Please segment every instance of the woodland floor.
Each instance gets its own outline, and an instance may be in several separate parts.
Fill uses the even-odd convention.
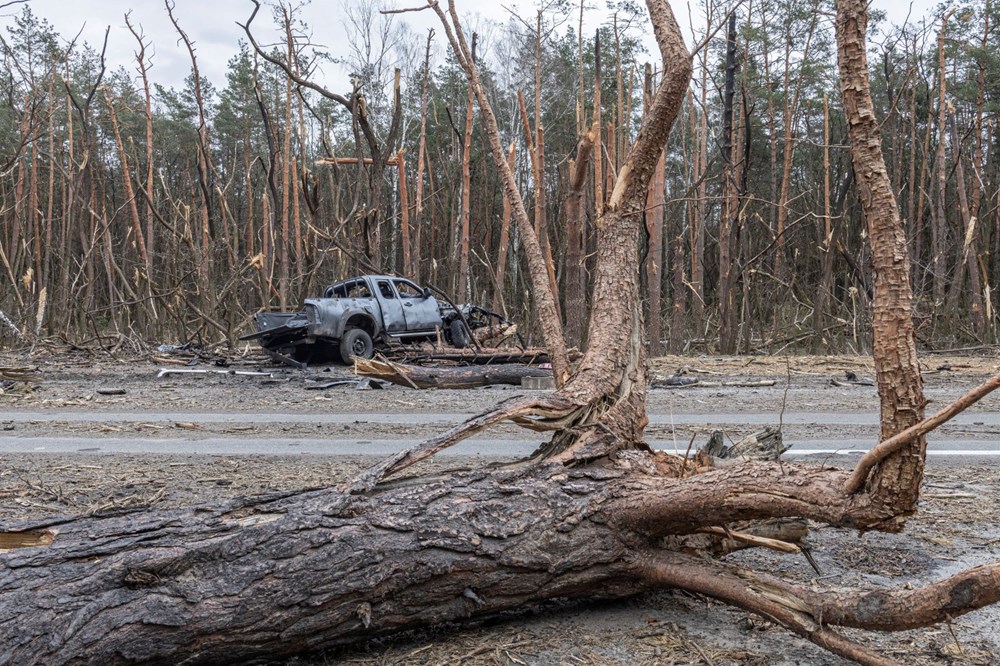
[[[0,527],[33,518],[127,507],[190,505],[272,490],[314,487],[338,482],[375,460],[372,456],[321,455],[307,452],[278,455],[156,454],[156,442],[177,433],[189,437],[274,438],[323,437],[336,428],[336,438],[420,438],[441,431],[442,424],[422,420],[427,414],[479,412],[521,391],[510,387],[460,391],[417,391],[395,387],[373,392],[341,387],[306,391],[306,386],[349,375],[349,370],[335,366],[302,371],[273,367],[258,357],[230,358],[232,370],[264,369],[274,376],[190,375],[155,378],[158,367],[182,367],[151,361],[149,353],[111,358],[51,347],[36,349],[30,361],[12,353],[0,353],[0,366],[36,366],[44,381],[32,385],[0,383],[0,436],[7,438],[66,437],[130,437],[150,442],[149,454],[111,454],[98,451],[5,453],[0,464]],[[666,591],[653,591],[629,601],[614,603],[565,602],[466,627],[442,627],[291,662],[304,665],[337,664],[838,664],[847,663],[760,619],[700,597]],[[824,585],[918,585],[1000,557],[1000,456],[930,457],[920,512],[902,535],[865,534],[815,525],[810,538],[820,577],[801,558],[765,553],[741,553],[730,558],[801,581],[820,580]],[[828,440],[865,437],[873,428],[852,422],[851,414],[878,412],[873,387],[837,385],[849,370],[862,379],[874,375],[869,357],[785,357],[663,357],[651,362],[654,375],[671,375],[680,367],[707,382],[777,379],[773,387],[750,388],[715,386],[650,390],[649,412],[662,416],[649,427],[650,440],[675,441],[683,452],[692,434],[701,445],[715,415],[767,412],[777,422],[783,413],[846,415],[843,424],[786,423],[786,438]],[[885,636],[852,632],[852,636],[908,664],[996,664],[1000,658],[1000,609],[995,607],[958,618],[952,625]],[[922,357],[931,411],[1000,370],[1000,356],[966,357],[929,355]],[[80,415],[165,412],[277,413],[274,422],[244,424],[81,420]],[[412,414],[413,422],[379,423],[377,417],[337,426],[282,422],[280,415],[329,413]],[[987,420],[947,426],[940,438],[1000,439],[1000,429]],[[445,456],[430,462],[423,469],[479,465],[488,457]],[[856,455],[806,456],[807,464],[851,465]],[[672,425],[670,414],[704,413],[704,424]],[[989,414],[1000,412],[1000,397],[990,396],[974,409]],[[56,419],[16,419],[13,414],[40,411],[59,413]],[[725,426],[731,438],[760,429],[759,424]],[[532,437],[501,428],[499,437]],[[125,395],[104,395],[108,389],[125,389]]]

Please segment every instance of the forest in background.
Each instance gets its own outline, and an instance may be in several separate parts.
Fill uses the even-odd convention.
[[[296,309],[326,284],[359,272],[397,272],[507,314],[531,333],[531,290],[508,207],[465,76],[436,33],[417,34],[371,0],[347,0],[337,11],[349,28],[351,90],[326,90],[321,72],[333,59],[313,46],[323,35],[300,21],[294,5],[278,4],[235,18],[249,28],[223,83],[199,75],[197,46],[188,44],[193,72],[181,89],[161,86],[153,79],[154,48],[132,20],[137,60],[129,67],[108,68],[101,45],[74,44],[25,5],[0,45],[6,74],[0,85],[0,343],[45,336],[105,346],[161,341],[234,342],[260,308]],[[692,88],[648,194],[646,260],[640,269],[651,352],[870,351],[872,269],[853,178],[837,74],[831,0],[723,3],[699,1],[708,25],[698,29]],[[1000,79],[1000,16],[990,0],[946,6],[903,27],[873,19],[869,37],[872,86],[889,172],[908,234],[919,345],[937,349],[995,343],[1000,269],[1000,162],[997,158]],[[584,344],[588,293],[596,224],[642,117],[645,101],[659,77],[640,44],[648,23],[643,9],[628,1],[614,3],[609,20],[591,35],[583,32],[579,2],[547,0],[534,15],[477,25],[476,56],[544,253],[570,344]],[[286,36],[282,45],[254,43],[268,21]]]

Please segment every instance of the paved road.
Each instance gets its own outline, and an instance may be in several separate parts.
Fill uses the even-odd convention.
[[[0,455],[15,453],[75,453],[140,455],[149,454],[194,455],[286,455],[303,454],[326,455],[387,455],[415,445],[422,440],[408,438],[390,439],[356,439],[201,437],[176,436],[172,437],[54,437],[50,436],[28,437],[2,436],[0,440]],[[444,451],[441,455],[516,457],[530,454],[542,440],[482,438],[472,438]],[[785,456],[830,455],[855,456],[871,447],[872,439],[812,439],[795,441],[785,438],[791,448]],[[928,445],[928,455],[932,457],[1000,457],[1000,440],[949,439],[932,439]],[[673,440],[654,439],[650,442],[655,448],[682,453],[687,443],[676,445]]]
[[[119,411],[31,410],[0,413],[0,423],[46,423],[65,422],[118,424],[129,423],[261,424],[270,423],[299,424],[303,423],[344,424],[367,423],[380,424],[455,425],[475,415],[471,413],[332,413],[328,412],[316,413],[284,412],[246,413]],[[780,416],[774,412],[751,412],[729,413],[704,412],[700,413],[653,413],[648,415],[651,425],[689,425],[708,424],[731,425],[777,425]],[[788,425],[878,425],[878,412],[814,412],[797,411],[784,413],[781,422]],[[1000,412],[977,412],[961,414],[949,422],[954,425],[1000,426]]]
[[[224,433],[170,429],[148,434],[109,436],[86,433],[78,435],[19,435],[0,432],[0,453],[174,454],[245,455],[307,454],[332,455],[386,455],[417,444],[420,439],[404,438],[381,439],[352,437],[317,438],[312,436],[273,437],[273,432],[252,436],[240,432]],[[464,413],[221,413],[40,410],[10,412],[0,415],[0,425],[27,424],[195,424],[201,426],[267,424],[374,424],[422,425],[446,428],[472,416]],[[877,433],[877,416],[871,413],[813,412],[785,412],[781,421],[788,426],[854,426],[849,438],[829,438],[829,427],[825,435],[809,436],[809,428],[790,428],[784,441],[792,447],[787,455],[856,455],[871,447]],[[950,425],[973,427],[932,436],[928,449],[930,457],[1000,457],[1000,411],[959,415]],[[526,431],[519,431],[509,439],[486,435],[465,441],[444,454],[513,457],[529,454],[545,437]],[[777,414],[769,413],[700,413],[650,414],[650,421],[653,426],[777,425]],[[654,436],[651,442],[655,447],[669,451],[687,449],[687,440]]]

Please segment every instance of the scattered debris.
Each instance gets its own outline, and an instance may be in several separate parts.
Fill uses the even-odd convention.
[[[272,373],[268,372],[249,371],[245,371],[226,369],[200,369],[178,368],[160,368],[156,378],[161,378],[169,375],[184,374],[214,374],[231,375],[248,376],[273,377]]]
[[[0,380],[15,382],[42,382],[42,376],[38,373],[36,368],[22,367],[0,366]]]
[[[211,351],[201,344],[189,342],[182,344],[161,344],[156,347],[152,359],[155,363],[190,366],[194,366],[205,363],[220,367],[229,367],[229,361],[221,354]]]
[[[848,370],[845,371],[846,382],[835,379],[831,379],[830,384],[837,387],[869,387],[875,385],[874,380],[868,377],[859,377],[855,372]]]
[[[540,368],[551,369],[547,352],[541,349],[531,348],[521,350],[506,348],[482,348],[478,350],[466,349],[441,349],[429,344],[415,347],[411,346],[392,347],[381,354],[385,358],[397,362],[412,364],[443,363],[456,363],[464,365],[490,365],[511,364],[534,365]],[[573,362],[583,355],[570,352],[569,359]]]
[[[337,387],[346,386],[350,386],[358,390],[385,389],[391,382],[376,380],[366,377],[358,379],[338,380],[315,384],[306,385],[304,390],[324,390]]]

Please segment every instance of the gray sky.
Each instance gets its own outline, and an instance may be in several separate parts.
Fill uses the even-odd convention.
[[[106,27],[110,26],[107,53],[109,71],[122,65],[134,73],[136,41],[126,28],[123,15],[131,9],[133,25],[140,25],[155,51],[150,75],[153,81],[166,85],[179,86],[190,70],[188,55],[169,21],[162,0],[30,0],[29,4],[36,15],[49,21],[66,40],[82,30],[81,39],[100,49]],[[195,43],[200,71],[219,89],[224,87],[227,61],[237,50],[238,41],[244,34],[235,22],[245,22],[253,9],[250,0],[176,0],[175,15],[181,26]],[[324,46],[335,56],[346,54],[346,34],[340,0],[315,0],[302,9],[302,17],[313,30],[313,41]],[[537,2],[533,0],[458,0],[460,12],[475,12],[485,18],[505,20],[511,8],[533,18]],[[402,14],[396,20],[407,22],[417,34],[426,34],[427,27],[437,27],[437,19],[429,12]],[[348,90],[347,72],[336,66],[329,66],[321,73],[322,83],[335,91]],[[891,21],[902,24],[909,6],[899,0],[873,0],[872,6],[886,11]],[[254,23],[255,33],[262,42],[275,40],[269,9],[263,7]],[[917,22],[934,9],[935,0],[914,0],[910,22]],[[683,26],[687,24],[687,3],[670,0]],[[587,13],[590,31],[605,18],[604,12],[595,9]],[[0,11],[0,25],[11,25],[11,15],[20,11],[19,5]],[[397,0],[396,6],[411,6],[422,4],[421,0]],[[588,5],[603,6],[603,0],[588,0]],[[440,47],[443,36],[438,28],[436,40]]]

